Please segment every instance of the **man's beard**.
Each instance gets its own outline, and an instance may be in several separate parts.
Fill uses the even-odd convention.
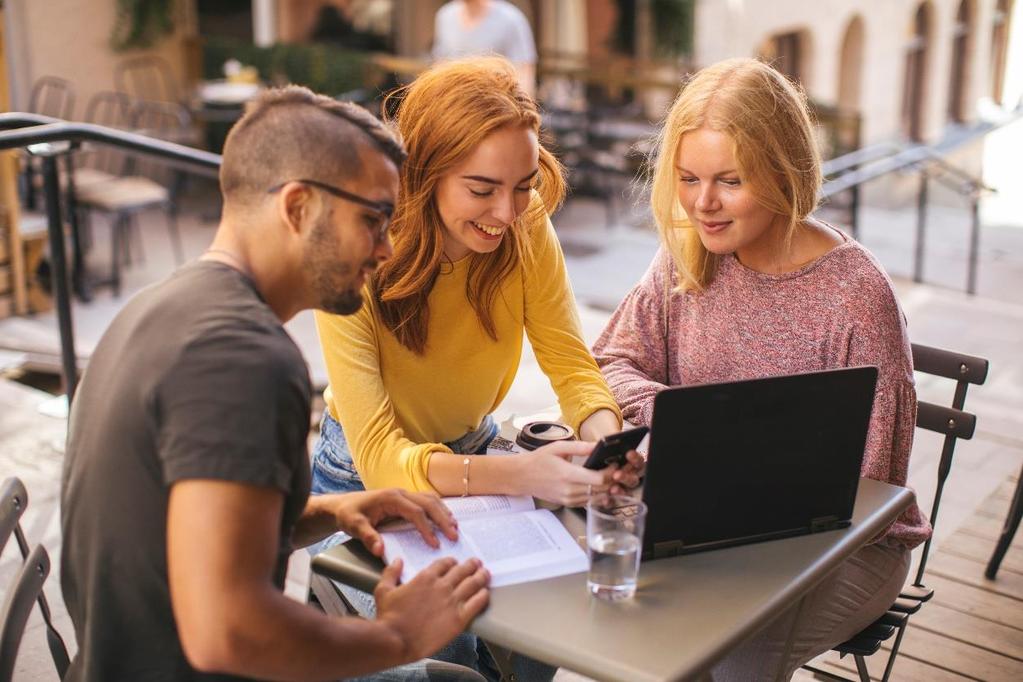
[[[363,297],[359,289],[353,283],[362,268],[375,269],[377,260],[371,258],[363,263],[358,271],[354,271],[351,264],[338,260],[337,254],[342,252],[336,235],[333,231],[327,215],[314,226],[303,264],[312,272],[312,280],[317,300],[317,308],[329,313],[341,315],[350,315],[359,311],[363,303]]]

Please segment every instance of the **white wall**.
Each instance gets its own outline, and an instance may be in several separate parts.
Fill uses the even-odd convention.
[[[61,77],[71,81],[76,91],[75,118],[81,119],[88,99],[98,91],[114,89],[114,66],[124,58],[141,54],[157,54],[168,61],[181,87],[185,85],[186,70],[187,28],[180,25],[186,22],[185,3],[192,0],[178,0],[175,17],[179,28],[174,35],[163,39],[151,49],[115,53],[110,46],[110,36],[115,22],[116,0],[9,0],[5,3],[6,31],[6,51],[12,83],[11,104],[13,110],[27,109],[32,83],[41,76],[48,75]]]

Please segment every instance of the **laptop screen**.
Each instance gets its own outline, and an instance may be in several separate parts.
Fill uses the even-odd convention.
[[[875,367],[860,367],[726,383],[676,388],[663,391],[656,397],[644,498],[649,508],[644,554],[653,554],[659,542],[668,554],[731,545],[835,527],[850,518],[854,504],[873,401],[877,372]]]

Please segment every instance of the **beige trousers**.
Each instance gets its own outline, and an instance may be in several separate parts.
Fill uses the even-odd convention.
[[[713,668],[710,678],[716,682],[744,682],[764,680],[788,680],[800,666],[856,634],[883,614],[891,605],[903,587],[910,567],[910,551],[904,548],[895,548],[874,544],[860,549],[831,573],[806,596],[801,608],[797,602],[772,623],[748,639]],[[786,656],[786,648],[790,632],[793,639],[792,647]]]

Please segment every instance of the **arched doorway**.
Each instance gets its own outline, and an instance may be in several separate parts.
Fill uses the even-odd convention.
[[[930,56],[930,37],[933,20],[932,16],[933,10],[930,2],[922,2],[918,6],[913,18],[911,38],[906,47],[902,109],[902,128],[905,135],[914,141],[922,141],[924,126],[924,119],[926,88],[926,75],[929,68]]]
[[[838,82],[837,105],[841,111],[851,113],[859,111],[860,107],[863,55],[864,34],[863,19],[857,14],[850,21],[845,31],[842,42],[838,70]]]
[[[792,80],[801,84],[805,90],[809,90],[812,78],[811,67],[813,63],[813,44],[810,31],[806,28],[793,31],[771,35],[761,44],[757,51],[758,58],[769,63]]]
[[[972,0],[961,0],[957,12],[952,34],[953,39],[948,106],[947,112],[949,120],[956,123],[963,123],[967,117],[969,86],[969,77],[972,48],[975,4]]]

